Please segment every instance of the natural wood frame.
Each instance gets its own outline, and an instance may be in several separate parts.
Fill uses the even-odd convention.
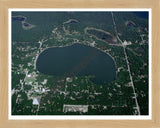
[[[56,127],[61,128],[95,128],[108,128],[106,127],[113,128],[124,128],[122,127],[131,128],[160,128],[160,86],[159,88],[160,83],[160,79],[158,79],[160,76],[159,71],[160,73],[160,66],[159,68],[160,61],[159,57],[160,53],[159,46],[160,48],[160,15],[160,0],[131,0],[133,1],[125,0],[113,0],[115,1],[109,0],[69,0],[31,0],[0,0],[0,87],[1,85],[0,92],[0,128],[26,128],[41,127],[52,128]],[[8,42],[9,42],[8,38],[9,34],[8,27],[8,8],[151,8],[152,10],[152,119],[150,120],[19,120],[9,120],[8,117],[8,73],[9,75],[8,68],[8,51],[9,47]]]

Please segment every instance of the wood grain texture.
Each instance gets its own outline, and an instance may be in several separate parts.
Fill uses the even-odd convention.
[[[160,113],[160,49],[159,51],[160,45],[160,0],[0,0],[0,128],[58,128],[160,128],[160,117],[159,119]],[[8,120],[8,45],[8,8],[151,8],[152,10],[152,120],[62,120],[23,120],[20,121],[16,120]]]

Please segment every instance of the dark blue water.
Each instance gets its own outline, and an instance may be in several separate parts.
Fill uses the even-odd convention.
[[[76,21],[72,21],[69,23],[79,23]]]
[[[131,12],[133,13],[137,15],[137,16],[141,18],[148,19],[149,15],[149,12],[145,11],[143,12]]]
[[[27,23],[23,23],[24,26],[27,27],[30,25]]]
[[[110,82],[114,80],[116,76],[116,71],[115,64],[112,58],[108,55],[95,48],[88,46],[80,44],[74,44],[74,45],[63,47],[49,48],[42,52],[39,56],[37,60],[36,65],[38,71],[44,74],[50,75],[61,76],[94,76],[90,80],[96,84],[105,84]]]
[[[26,18],[19,16],[14,17],[16,16],[12,17],[12,21],[24,21],[25,19]]]
[[[135,25],[131,22],[130,22],[126,25],[129,27],[135,27]]]

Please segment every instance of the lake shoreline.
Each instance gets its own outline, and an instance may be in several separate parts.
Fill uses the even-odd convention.
[[[38,67],[46,65],[47,61],[44,56],[47,53],[43,53],[44,51],[48,49],[50,51],[49,49],[55,48],[59,48],[55,50],[57,50],[60,48],[64,48],[66,47],[75,45],[73,49],[77,49],[76,50],[75,54],[77,54],[77,58],[82,57],[84,58],[88,57],[90,57],[86,59],[84,60],[80,60],[80,63],[78,59],[76,59],[75,63],[76,62],[77,63],[76,66],[73,64],[73,70],[74,68],[75,66],[76,68],[78,63],[78,69],[81,67],[82,69],[79,71],[81,72],[73,71],[78,73],[77,76],[80,72],[80,75],[87,75],[89,72],[87,74],[86,70],[93,71],[92,73],[95,73],[97,77],[96,77],[95,81],[99,79],[103,84],[103,79],[108,83],[107,81],[110,81],[110,79],[113,79],[115,80],[117,76],[117,66],[113,57],[109,54],[96,47],[95,47],[85,44],[77,42],[74,42],[74,43],[64,46],[55,46],[46,48],[42,50],[41,51],[39,55],[37,55],[35,61],[36,68],[39,72],[41,71],[37,69],[37,61],[42,63],[40,63],[39,62]],[[48,76],[49,75],[53,73],[48,69],[52,63],[59,62],[55,60],[57,59],[52,59],[56,62],[51,61],[51,63],[49,63],[48,67],[43,68],[41,72],[44,73],[44,72],[48,72]],[[92,47],[94,51],[95,49],[95,53],[94,54],[97,55],[100,53],[100,56],[101,60],[106,59],[101,63],[100,64],[99,62],[101,61],[96,59],[100,58],[96,56],[94,58],[93,54],[94,53],[88,55],[88,53],[86,52],[92,52]],[[55,66],[58,65],[59,67],[57,67],[61,69],[59,69],[55,69],[54,75],[55,74],[62,74],[60,73],[64,71],[63,70],[59,70],[62,69],[60,67],[59,65],[61,65],[62,68],[64,63],[65,66],[65,60],[63,64],[56,64]],[[69,53],[69,54],[68,58],[70,62],[72,59],[72,53]],[[87,65],[89,64],[90,66],[86,68],[80,66],[83,66],[80,64],[88,64]],[[67,70],[72,70],[71,65],[71,67],[67,67],[64,72],[70,72]],[[100,67],[94,68],[93,67],[97,62]],[[63,54],[56,54],[55,53],[55,57],[60,55],[60,59],[61,57],[61,55],[63,56]],[[43,55],[43,59],[42,57],[41,60],[38,59],[41,54]],[[82,53],[77,51],[77,50],[82,51],[87,54],[85,55]],[[68,53],[69,49],[65,49],[64,51]],[[91,63],[90,59],[94,61],[94,63]],[[53,56],[50,55],[50,58],[53,58]],[[75,44],[78,44],[82,47],[80,47],[77,45]],[[86,60],[88,62],[86,63],[85,60]],[[84,71],[83,73],[80,71]],[[109,77],[104,77],[107,76]],[[109,79],[104,79],[107,78]],[[113,75],[114,73],[115,75]],[[112,77],[114,76],[114,78]],[[105,58],[106,57],[108,58]],[[72,65],[72,62],[71,63]]]

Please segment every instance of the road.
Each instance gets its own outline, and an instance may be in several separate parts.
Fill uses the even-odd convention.
[[[115,31],[117,38],[121,43],[123,47],[124,52],[127,65],[129,74],[132,87],[135,98],[136,107],[137,109],[138,115],[141,115],[140,110],[139,103],[138,105],[137,95],[135,89],[135,88],[132,77],[130,69],[130,67],[127,55],[125,47],[126,47],[123,43],[121,39],[119,38],[116,25],[116,21],[115,23],[113,12],[111,12],[113,22]]]

